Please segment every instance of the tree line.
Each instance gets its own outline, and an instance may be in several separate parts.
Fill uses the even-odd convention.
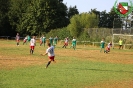
[[[86,34],[86,30],[83,29],[92,28],[113,28],[114,24],[113,25],[114,19],[116,19],[116,23],[115,27],[121,27],[122,21],[123,20],[119,19],[121,17],[117,14],[116,14],[113,8],[108,13],[105,11],[100,12],[95,9],[91,9],[91,11],[79,14],[78,10],[76,6],[76,5],[72,7],[73,6],[67,7],[63,2],[63,0],[0,0],[0,6],[1,4],[0,13],[0,36],[12,36],[16,35],[16,32],[18,32],[23,36],[27,35],[25,34],[31,35],[35,35],[39,36],[43,34],[52,33],[50,32],[56,29],[60,29],[61,32],[61,34],[63,29],[65,34],[66,30],[72,36],[79,37],[83,34]]]
[[[71,22],[69,21],[72,16],[76,14],[79,14],[78,10],[76,6],[67,8],[67,7],[63,2],[63,0],[0,0],[0,6],[1,4],[0,13],[0,35],[9,35],[13,36],[16,32],[19,32],[21,34],[38,35],[43,32],[46,33],[53,29],[65,27]]]

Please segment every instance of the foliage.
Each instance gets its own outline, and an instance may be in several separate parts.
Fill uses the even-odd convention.
[[[67,8],[65,4],[60,0],[11,0],[11,8],[10,6],[9,16],[12,27],[13,25],[13,29],[14,29],[21,33],[30,33],[30,35],[36,34],[34,35],[40,35],[42,31],[43,32],[48,32],[52,29],[61,28],[67,26],[69,21],[68,21],[69,19],[67,17]]]
[[[96,19],[96,15],[92,13],[93,14],[87,13],[81,13],[83,14],[73,16],[70,20],[70,25],[69,23],[68,28],[70,31],[71,35],[76,37],[80,36],[80,35],[84,30],[84,28],[96,28],[98,24],[98,19]]]
[[[78,10],[76,6],[72,7],[70,6],[68,10],[68,17],[69,19],[73,16],[77,14],[79,14]]]
[[[52,30],[46,35],[48,39],[50,36],[53,37],[58,36],[58,38],[63,40],[63,39],[67,37],[71,37],[69,29],[68,31],[66,27],[61,29]]]
[[[0,0],[0,35],[7,36],[11,36],[9,35],[13,34],[13,32],[11,28],[11,26],[9,22],[9,18],[8,15],[10,4],[10,0]]]

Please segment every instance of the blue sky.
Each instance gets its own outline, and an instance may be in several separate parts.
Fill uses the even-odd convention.
[[[109,12],[114,5],[114,4],[116,0],[63,0],[63,4],[64,2],[67,6],[68,7],[72,6],[72,7],[76,5],[78,10],[80,13],[84,12],[88,12],[92,9],[97,8],[98,11],[102,11],[106,10],[106,12]],[[130,0],[118,0],[118,4],[120,2],[129,2]],[[133,0],[131,0],[132,2],[133,2]],[[130,3],[129,4],[130,6]]]

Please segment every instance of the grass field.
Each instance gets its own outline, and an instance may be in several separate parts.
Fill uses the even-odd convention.
[[[51,63],[49,67],[45,70],[45,65],[47,64],[48,58],[47,56],[42,56],[39,54],[44,53],[45,53],[47,47],[39,46],[39,42],[35,48],[34,56],[29,54],[29,48],[30,50],[29,44],[25,45],[22,45],[22,41],[21,40],[20,46],[16,46],[16,45],[15,41],[11,40],[0,40],[0,88],[133,88],[133,50],[120,50],[117,48],[113,49],[112,48],[110,53],[106,54],[104,53],[100,53],[99,47],[78,45],[76,50],[71,49],[68,47],[67,49],[61,48],[63,46],[59,44],[59,45],[56,46],[55,51],[56,56],[55,57],[56,63]]]

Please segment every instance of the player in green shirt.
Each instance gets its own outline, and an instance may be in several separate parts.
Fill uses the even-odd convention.
[[[51,37],[50,36],[49,41],[51,45],[52,47],[53,45],[53,38]]]
[[[29,35],[27,37],[28,42],[30,42],[31,39]]]
[[[44,35],[42,38],[42,42],[44,45],[45,46],[46,41],[46,37]]]
[[[54,48],[56,46],[58,41],[58,37],[56,36],[54,39],[53,44],[54,42]]]
[[[100,53],[102,50],[102,48],[103,50],[105,46],[105,42],[103,38],[100,44],[101,44],[101,46]]]
[[[46,42],[46,37],[43,35],[40,39],[40,47],[43,43],[44,47]]]
[[[72,45],[70,48],[73,47],[74,51],[76,48],[76,40],[73,36]]]

